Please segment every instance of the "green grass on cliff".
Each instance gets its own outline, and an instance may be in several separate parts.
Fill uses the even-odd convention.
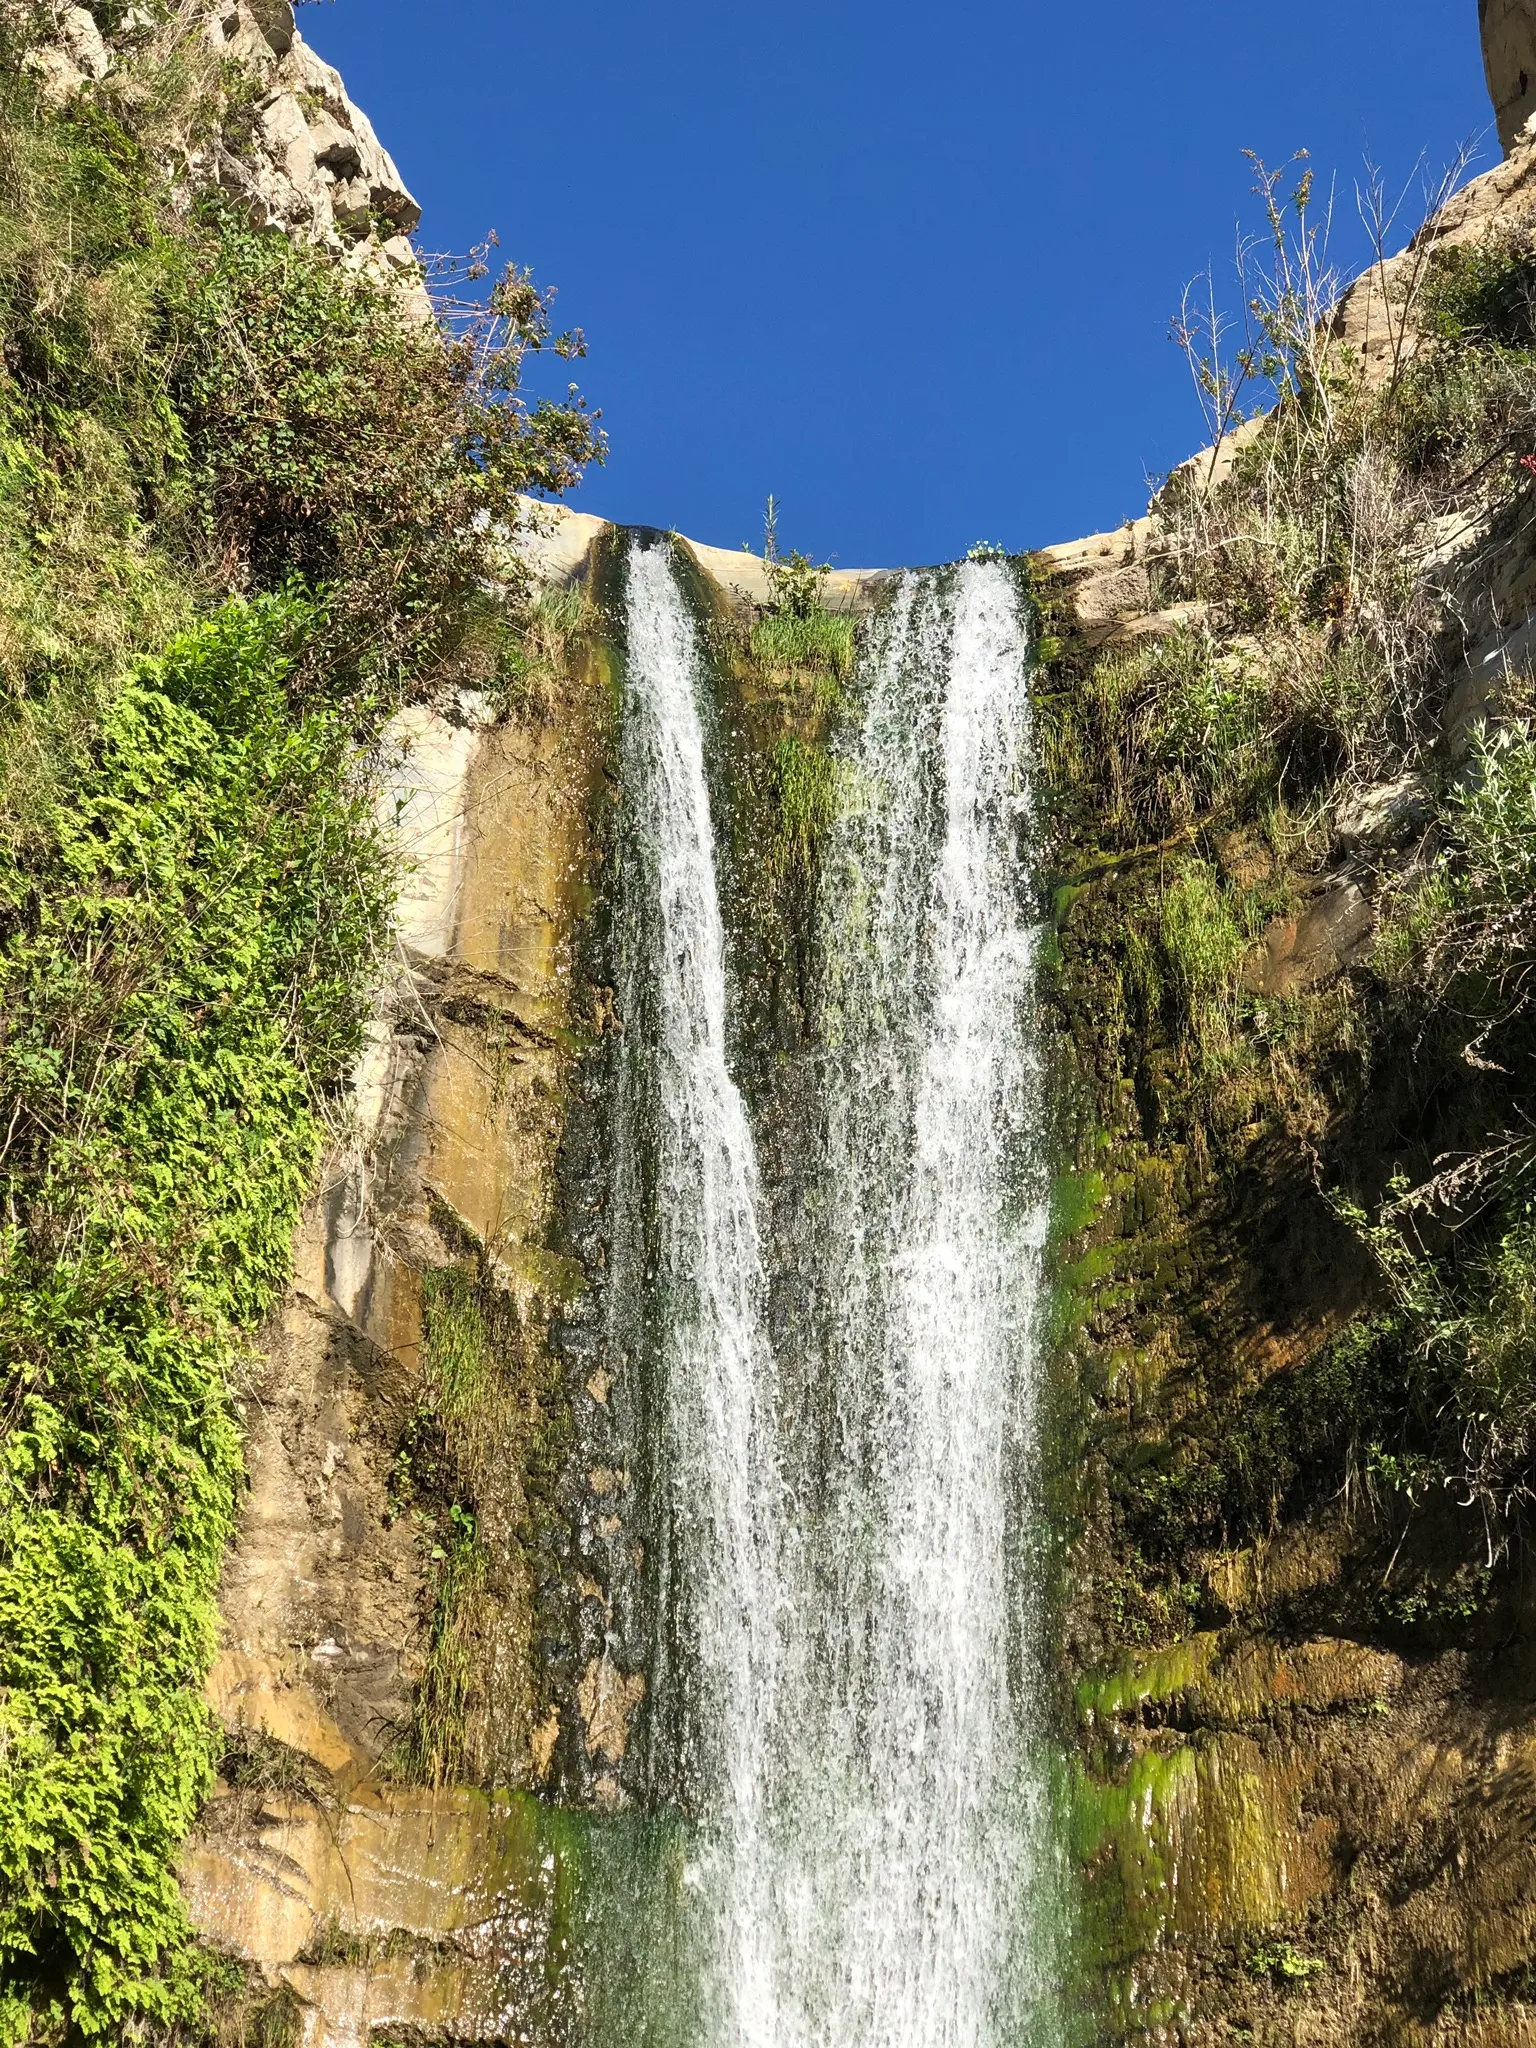
[[[241,1408],[257,1333],[288,1279],[292,1231],[363,1029],[393,891],[372,817],[369,743],[399,696],[465,678],[489,689],[517,658],[516,635],[488,604],[488,526],[524,487],[558,490],[602,446],[580,406],[526,405],[517,393],[523,355],[550,344],[546,303],[520,272],[501,279],[486,319],[446,336],[412,327],[385,292],[278,236],[259,236],[172,188],[176,138],[240,122],[239,81],[147,58],[58,111],[35,100],[11,43],[0,52],[0,1550],[0,2042],[198,2036],[230,1973],[196,1949],[174,1874],[177,1853],[212,1778],[217,1740],[201,1691],[215,1649],[217,1581],[242,1485]]]

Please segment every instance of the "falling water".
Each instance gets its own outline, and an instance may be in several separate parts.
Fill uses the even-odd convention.
[[[655,1072],[657,1470],[666,1504],[665,1597],[673,1626],[658,1631],[658,1683],[689,1704],[671,1739],[697,1778],[701,2048],[1008,2048],[1051,2041],[1054,1960],[1032,1545],[1035,1324],[1043,1235],[1040,1080],[1030,1008],[1036,939],[1025,870],[1030,725],[1027,638],[1011,576],[998,564],[907,577],[870,635],[860,678],[861,724],[840,758],[841,817],[824,851],[818,923],[822,1112],[795,1217],[764,1247],[751,1128],[726,1062],[726,967],[700,720],[701,658],[666,552],[637,544],[629,556],[625,772],[655,934],[648,1055]],[[793,1268],[809,1310],[769,1353],[765,1267]]]
[[[655,1131],[653,1345],[667,1624],[664,1635],[688,1646],[683,1668],[653,1676],[673,1699],[671,1730],[707,1819],[693,1878],[705,1894],[713,1954],[703,2000],[718,2040],[772,2048],[769,1935],[758,1904],[763,1888],[763,1764],[773,1703],[778,1488],[773,1459],[772,1370],[764,1326],[765,1284],[757,1221],[757,1165],[745,1107],[727,1069],[725,943],[719,906],[700,714],[701,664],[696,634],[665,547],[635,542],[629,554],[623,754],[656,956],[647,964]]]
[[[843,821],[826,853],[821,920],[827,1052],[825,1157],[803,1242],[814,1247],[822,1309],[790,1471],[796,1502],[783,1564],[789,1629],[776,1751],[783,2041],[846,2048],[993,2048],[1050,2035],[1050,1864],[1041,1779],[1041,1706],[1031,1658],[1034,1563],[1027,1529],[1033,1482],[1035,1313],[1043,1239],[1039,1075],[1031,1013],[1036,936],[1023,864],[1029,797],[1028,643],[1012,578],[1002,565],[969,564],[946,574],[905,577],[866,654],[864,722],[845,763]]]

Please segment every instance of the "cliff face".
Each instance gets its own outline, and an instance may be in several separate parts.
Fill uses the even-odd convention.
[[[1488,261],[1529,262],[1536,150],[1521,139],[1531,21],[1524,9],[1484,6],[1487,57],[1509,160],[1465,190],[1380,277],[1357,286],[1331,329],[1329,364],[1352,490],[1385,458],[1404,506],[1401,596],[1427,602],[1411,708],[1378,753],[1364,723],[1336,754],[1292,694],[1312,655],[1332,707],[1376,622],[1347,564],[1325,596],[1283,597],[1244,552],[1266,490],[1307,528],[1281,477],[1324,495],[1330,457],[1287,442],[1286,410],[1170,484],[1147,522],[1040,558],[1040,587],[1065,643],[1044,702],[1060,757],[1092,790],[1059,813],[1056,965],[1050,984],[1076,1163],[1059,1196],[1068,1247],[1061,1320],[1087,1478],[1067,1600],[1079,1739],[1073,1844],[1086,1875],[1083,1934],[1110,2034],[1165,2040],[1510,2042],[1530,2040],[1536,1937],[1536,1647],[1515,1475],[1512,1511],[1466,1475],[1478,1424],[1460,1410],[1453,1365],[1404,1289],[1409,1274],[1435,1290],[1441,1329],[1488,1329],[1494,1254],[1457,1249],[1501,1199],[1491,1179],[1472,1202],[1452,1190],[1524,1101],[1529,1053],[1487,983],[1455,982],[1453,1025],[1428,991],[1446,958],[1401,940],[1403,906],[1461,857],[1457,822],[1497,780],[1498,748],[1524,744],[1535,576],[1521,413],[1492,426],[1478,485],[1436,498],[1405,418],[1470,334],[1445,283]],[[1502,1041],[1496,1077],[1459,1021],[1482,1008]],[[1398,942],[1424,981],[1409,986],[1386,964]],[[1507,1254],[1518,1223],[1491,1227]],[[1275,718],[1287,751],[1266,756]]]
[[[87,7],[49,5],[43,11],[52,36],[36,43],[30,61],[51,99],[63,103],[85,86],[105,79],[140,46],[153,44],[160,62],[169,62],[190,45],[198,60],[210,59],[236,69],[250,98],[251,118],[244,134],[192,139],[184,154],[188,190],[223,193],[255,227],[290,233],[320,245],[348,264],[415,291],[420,279],[410,237],[421,220],[420,210],[363,112],[351,102],[340,76],[302,39],[289,0],[225,0],[225,4],[189,8],[169,41],[151,9],[131,9],[109,37]],[[431,315],[423,294],[417,302],[424,318]]]
[[[582,1256],[583,1167],[571,1117],[615,1027],[599,933],[612,776],[612,651],[604,646],[601,523],[559,515],[522,543],[549,587],[587,593],[554,627],[536,685],[510,708],[472,699],[401,725],[395,797],[412,868],[395,975],[358,1088],[358,1120],[309,1216],[299,1272],[251,1428],[251,1498],[225,1586],[226,1643],[212,1691],[225,1725],[299,1762],[221,1791],[185,1866],[200,1924],[300,1995],[306,2039],[346,2041],[402,2026],[443,2038],[499,2038],[515,2012],[559,2038],[570,2017],[541,1978],[579,1850],[548,1833],[556,1809],[621,1812],[645,1785],[632,1748],[646,1708],[640,1651],[624,1632],[645,1563],[607,1375],[572,1338],[601,1266]],[[1078,1721],[1073,1805],[1090,2004],[1106,2037],[1499,2043],[1529,2038],[1528,1974],[1536,1960],[1536,1684],[1521,1574],[1479,1564],[1477,1533],[1450,1502],[1384,1504],[1314,1419],[1342,1398],[1334,1349],[1380,1296],[1372,1260],[1326,1196],[1317,1126],[1217,1088],[1187,1061],[1189,1023],[1138,991],[1123,948],[1191,834],[1120,847],[1082,812],[1061,837],[1053,1006],[1076,1165],[1061,1187],[1064,1355],[1087,1474],[1067,1612]],[[1423,785],[1410,774],[1352,794],[1307,860],[1288,864],[1230,832],[1217,845],[1222,887],[1251,886],[1273,904],[1241,971],[1252,996],[1319,1006],[1372,953],[1389,878],[1411,865]],[[1044,552],[1034,572],[1066,678],[1203,634],[1218,660],[1245,643],[1174,571],[1166,518]],[[1460,759],[1470,722],[1523,653],[1536,581],[1524,519],[1488,504],[1459,512],[1438,530],[1437,584],[1457,631],[1436,653],[1442,758]],[[399,1485],[415,1418],[427,1411],[454,1301],[490,1339],[496,1389],[451,1443],[480,1518],[485,1554],[467,1604],[444,1572],[442,1505]],[[1455,202],[1428,239],[1447,251],[1531,225],[1536,151],[1520,148]],[[1402,348],[1401,264],[1347,301],[1337,331],[1375,389]],[[1485,4],[1488,69],[1507,145],[1525,118],[1526,19]],[[1234,1441],[1269,1494],[1247,1518],[1190,1505],[1184,1475]],[[696,548],[704,607],[726,615],[770,595],[755,564]],[[1396,1095],[1366,1090],[1360,1149],[1387,1171]],[[853,605],[879,592],[855,576],[833,593]]]
[[[507,1977],[529,1946],[513,1923],[539,1913],[538,1827],[514,1795],[549,1779],[562,1729],[536,1650],[542,1555],[570,1437],[570,1393],[549,1350],[550,1321],[584,1282],[564,1243],[556,1167],[576,1059],[605,1025],[600,996],[578,973],[577,924],[598,880],[593,822],[605,760],[608,700],[601,664],[550,663],[531,680],[526,702],[500,717],[478,696],[402,717],[389,736],[394,768],[382,798],[408,869],[397,929],[399,953],[356,1086],[356,1121],[335,1153],[301,1232],[296,1281],[250,1409],[249,1498],[224,1583],[224,1648],[211,1680],[211,1701],[237,1739],[264,1738],[298,1760],[301,1783],[221,1793],[187,1859],[187,1888],[201,1927],[304,1996],[306,2039],[358,2040],[383,2022],[475,2039],[504,2025]],[[627,1677],[595,1666],[587,1734],[623,1756]],[[454,1581],[452,1504],[473,1501],[476,1553],[472,1584]],[[472,1379],[459,1406],[443,1397],[447,1357]]]
[[[637,1744],[647,1699],[649,1530],[640,1518],[635,1402],[644,1400],[602,1329],[609,1232],[605,1097],[618,1032],[607,935],[615,807],[624,800],[613,750],[617,662],[608,607],[622,535],[594,518],[531,506],[517,547],[542,584],[523,684],[497,703],[473,692],[399,718],[385,741],[392,769],[380,799],[408,876],[398,911],[398,954],[355,1085],[355,1119],[335,1149],[301,1227],[296,1278],[247,1410],[249,1495],[223,1580],[223,1646],[208,1693],[231,1742],[223,1780],[184,1858],[183,1881],[200,1930],[296,2002],[305,2041],[343,2043],[406,2027],[434,2039],[569,2038],[583,1969],[612,1967],[577,1946],[563,1916],[588,1864],[588,1820],[650,1802],[650,1769]],[[735,680],[724,715],[739,722],[746,805],[788,720],[810,723],[793,670],[766,679],[745,651],[745,624],[773,595],[761,561],[684,544],[698,605]],[[762,951],[765,893],[758,866],[742,878],[742,945]],[[774,928],[760,972],[764,1003],[783,1008],[787,929]],[[834,607],[862,605],[883,579],[839,571],[823,590]],[[473,1564],[455,1570],[456,1512],[474,1514]],[[445,1398],[444,1373],[463,1372],[466,1342],[474,1355],[461,1399]]]
[[[1500,142],[1506,151],[1511,149],[1536,108],[1536,13],[1527,0],[1479,0],[1479,16],[1487,81],[1496,112]]]

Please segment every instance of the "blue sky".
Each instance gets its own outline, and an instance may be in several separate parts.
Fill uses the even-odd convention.
[[[1401,183],[1424,150],[1437,166],[1480,132],[1486,169],[1497,153],[1480,65],[1475,0],[1296,0],[1265,10],[1226,0],[788,0],[747,8],[721,0],[543,0],[328,0],[301,13],[305,36],[341,69],[426,209],[424,245],[461,251],[495,227],[508,254],[559,289],[558,313],[589,335],[582,382],[604,413],[613,453],[575,502],[611,518],[673,527],[718,546],[757,540],[767,493],[780,499],[784,541],[851,567],[951,559],[981,537],[1021,549],[1102,529],[1145,509],[1147,478],[1197,447],[1201,422],[1181,359],[1165,337],[1183,282],[1210,261],[1229,264],[1235,218],[1248,206],[1247,147],[1276,163],[1304,146],[1323,177],[1339,176],[1338,255],[1359,258],[1352,186],[1366,148]]]

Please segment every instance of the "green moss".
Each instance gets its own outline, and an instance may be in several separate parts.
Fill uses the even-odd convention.
[[[1272,1979],[1283,1984],[1296,1985],[1303,1984],[1322,1974],[1326,1967],[1322,1959],[1306,1954],[1289,1941],[1281,1940],[1263,1943],[1251,1949],[1245,1960],[1245,1966],[1250,1975]]]
[[[1090,1723],[1107,1721],[1148,1703],[1165,1702],[1191,1690],[1207,1677],[1217,1654],[1218,1639],[1213,1634],[1195,1635],[1168,1647],[1144,1655],[1127,1657],[1115,1671],[1101,1678],[1082,1678],[1075,1691],[1080,1718]]]
[[[1050,1227],[1054,1238],[1064,1243],[1079,1238],[1096,1225],[1102,1217],[1110,1199],[1108,1184],[1104,1173],[1095,1166],[1079,1170],[1069,1170],[1059,1173],[1052,1182]]]
[[[837,815],[841,804],[844,778],[837,762],[820,746],[789,733],[774,745],[769,768],[776,810],[770,872],[778,880],[794,873],[808,879],[814,872],[822,839]]]
[[[1154,1948],[1173,1920],[1176,1849],[1169,1833],[1169,1816],[1182,1798],[1193,1794],[1197,1776],[1194,1752],[1183,1745],[1168,1752],[1146,1751],[1134,1758],[1121,1780],[1101,1780],[1079,1769],[1071,1786],[1070,1823],[1073,1852],[1091,1874],[1086,1917],[1088,1938],[1105,1958]]]

